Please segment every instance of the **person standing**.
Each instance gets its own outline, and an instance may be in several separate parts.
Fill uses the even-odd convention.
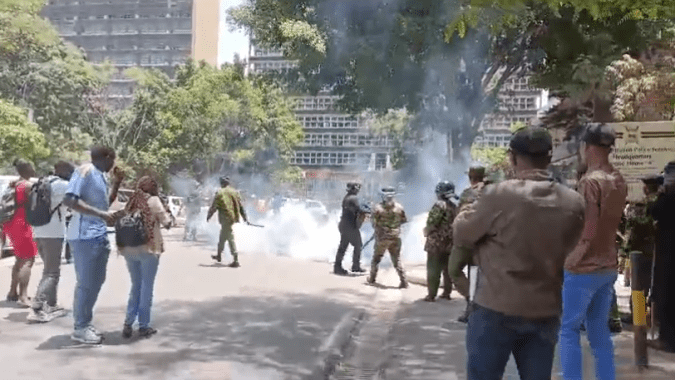
[[[49,181],[51,189],[51,202],[52,214],[49,223],[43,226],[34,227],[34,234],[40,256],[43,262],[43,274],[33,301],[31,311],[27,318],[28,322],[44,323],[67,314],[65,309],[57,305],[57,290],[60,277],[61,255],[63,249],[66,229],[66,209],[63,203],[68,187],[68,183],[75,169],[72,164],[64,161],[59,161],[55,166],[55,176],[49,176],[44,180]]]
[[[655,255],[652,293],[651,297],[655,305],[655,314],[659,323],[659,333],[658,340],[648,342],[653,348],[670,352],[675,352],[675,295],[674,291],[675,287],[675,161],[671,161],[664,170],[664,184],[660,191],[652,209],[651,214],[656,223]]]
[[[16,209],[11,220],[1,226],[3,231],[11,243],[14,250],[15,259],[15,263],[12,270],[10,289],[7,297],[7,301],[12,302],[17,302],[21,307],[30,308],[28,293],[28,286],[32,268],[37,252],[37,246],[33,239],[33,230],[26,218],[26,208],[32,183],[29,180],[35,176],[34,168],[29,162],[22,159],[19,159],[14,162],[14,166],[21,178],[9,184],[9,188],[14,188],[15,194]]]
[[[587,164],[587,171],[577,185],[578,191],[586,200],[585,223],[582,236],[577,245],[565,262],[565,277],[563,291],[563,312],[560,339],[561,362],[564,380],[576,380],[582,378],[582,355],[580,343],[580,331],[584,323],[596,363],[596,378],[611,380],[615,379],[615,371],[613,345],[607,317],[610,313],[615,295],[614,290],[618,268],[618,254],[616,242],[616,233],[620,224],[627,196],[627,186],[623,177],[609,162],[609,156],[615,141],[615,131],[605,124],[588,126],[583,134],[580,149],[581,160]]]
[[[225,242],[229,243],[230,252],[233,257],[233,262],[228,266],[237,269],[240,265],[233,233],[233,225],[243,219],[247,223],[249,223],[239,192],[230,186],[230,177],[220,177],[221,188],[216,194],[207,216],[207,223],[216,211],[218,211],[221,228],[217,254],[211,258],[220,263],[222,258],[222,253],[225,247]]]
[[[349,273],[341,266],[347,249],[350,244],[353,246],[352,268],[352,272],[361,273],[366,272],[361,267],[360,263],[361,251],[363,245],[360,232],[360,228],[366,214],[371,211],[362,205],[358,197],[359,192],[361,187],[359,183],[351,182],[347,184],[347,193],[342,202],[342,214],[338,226],[341,237],[334,265],[334,273],[338,275],[345,275]]]
[[[454,243],[472,250],[474,259],[480,270],[480,279],[475,296],[475,308],[470,315],[467,329],[466,344],[468,355],[468,380],[501,379],[510,356],[515,356],[521,379],[550,379],[560,322],[564,259],[575,246],[583,229],[584,199],[573,190],[553,181],[546,170],[551,160],[552,138],[544,128],[528,127],[515,132],[510,142],[510,159],[516,178],[486,187],[479,199],[456,217],[454,224]]]
[[[186,240],[197,241],[198,226],[199,222],[198,218],[201,213],[202,204],[201,199],[201,195],[197,189],[196,189],[190,193],[186,200],[186,207],[187,211],[185,228],[183,240],[186,241]]]
[[[452,282],[448,270],[448,261],[453,244],[452,239],[452,224],[456,215],[456,206],[452,203],[452,199],[455,195],[455,187],[453,183],[446,181],[442,181],[437,184],[435,191],[438,199],[428,214],[426,225],[424,229],[424,234],[426,238],[425,247],[427,254],[427,280],[428,294],[423,300],[431,303],[435,301],[442,275],[444,291],[440,298],[451,300]]]
[[[93,310],[102,286],[105,281],[108,260],[111,248],[107,233],[107,226],[115,223],[115,215],[109,211],[109,205],[116,199],[119,188],[124,177],[124,173],[118,166],[113,170],[110,187],[105,174],[111,171],[115,163],[116,154],[110,147],[96,146],[90,150],[91,163],[82,165],[76,169],[70,180],[64,201],[65,206],[71,208],[74,213],[67,232],[67,238],[71,247],[75,266],[76,282],[73,311],[74,329],[71,340],[85,344],[100,344],[103,339],[102,334],[91,324],[93,317]]]
[[[170,228],[172,223],[169,215],[159,197],[159,185],[151,176],[143,176],[138,182],[135,191],[124,209],[127,214],[139,213],[147,238],[147,243],[137,247],[120,247],[120,254],[125,258],[131,281],[131,287],[122,334],[124,338],[130,338],[133,333],[133,325],[138,318],[139,327],[138,332],[140,337],[149,337],[158,331],[150,326],[151,312],[155,278],[157,273],[160,256],[164,250],[161,227]]]
[[[374,208],[372,216],[372,220],[376,238],[374,252],[371,264],[370,274],[367,280],[368,284],[374,284],[376,280],[379,264],[385,253],[389,251],[393,265],[399,276],[400,280],[399,288],[408,288],[408,283],[402,266],[400,254],[402,242],[400,237],[402,224],[407,223],[407,218],[404,209],[399,203],[394,200],[395,193],[395,189],[391,187],[382,188],[382,202],[377,204]]]
[[[472,303],[470,287],[470,279],[464,274],[463,269],[468,266],[469,277],[471,275],[473,263],[470,249],[453,244],[449,260],[449,267],[448,271],[454,284],[461,295],[465,297],[467,303],[464,313],[458,318],[458,322],[467,323],[472,307]],[[485,168],[481,166],[475,166],[470,168],[468,173],[470,182],[470,187],[464,190],[460,196],[458,210],[458,214],[465,210],[478,199],[485,185]]]

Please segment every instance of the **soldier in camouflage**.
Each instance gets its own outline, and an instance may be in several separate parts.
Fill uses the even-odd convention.
[[[451,279],[460,293],[467,301],[467,305],[464,314],[457,318],[459,322],[466,323],[472,308],[470,296],[470,281],[463,272],[464,267],[468,266],[471,274],[471,266],[473,263],[471,257],[471,250],[465,247],[453,246],[449,260],[448,269]],[[481,166],[475,166],[470,168],[468,173],[470,182],[470,187],[463,191],[460,197],[459,205],[457,215],[462,212],[467,210],[480,196],[485,185],[485,168]]]
[[[207,216],[207,222],[211,218],[216,211],[218,211],[221,230],[219,239],[217,255],[211,257],[219,263],[221,260],[226,241],[229,243],[230,252],[233,257],[233,261],[229,266],[235,268],[239,267],[238,254],[233,233],[233,225],[239,222],[241,218],[247,223],[249,223],[247,216],[242,203],[241,197],[237,191],[230,186],[230,181],[229,177],[221,177],[220,181],[221,185],[221,189],[216,194]]]
[[[443,286],[444,290],[441,298],[451,300],[452,284],[448,270],[448,262],[452,245],[452,224],[456,215],[457,209],[456,205],[452,201],[454,195],[455,187],[453,183],[447,181],[443,181],[438,183],[435,190],[438,200],[429,212],[424,230],[424,236],[426,237],[425,250],[427,253],[427,280],[428,294],[423,300],[429,302],[434,302],[439,288],[441,276],[443,277]]]
[[[372,215],[372,221],[376,236],[376,241],[371,266],[370,276],[367,280],[369,284],[374,284],[376,279],[379,264],[384,254],[388,250],[390,254],[392,262],[399,276],[400,280],[399,288],[408,288],[408,283],[400,260],[401,242],[400,234],[401,232],[401,225],[407,222],[407,218],[402,206],[394,200],[395,190],[391,187],[382,188],[382,193],[383,201],[375,206]]]

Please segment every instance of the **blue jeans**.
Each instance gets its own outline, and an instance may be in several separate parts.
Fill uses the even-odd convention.
[[[103,283],[105,282],[107,265],[111,247],[107,236],[106,235],[97,238],[85,240],[72,240],[69,242],[72,248],[77,283],[75,289],[73,312],[75,329],[81,329],[90,325],[93,317],[93,309],[96,302]]]
[[[510,356],[512,353],[517,365],[521,380],[535,380],[550,379],[552,371],[554,354],[560,325],[559,317],[546,318],[535,320],[526,319],[522,317],[510,316],[476,305],[476,309],[470,314],[467,330],[466,343],[468,354],[468,380],[501,380]]]
[[[154,284],[159,262],[159,256],[150,253],[127,254],[125,257],[131,280],[131,288],[129,297],[125,322],[126,325],[132,325],[138,316],[139,328],[147,328],[150,324],[151,310]]]
[[[615,370],[613,345],[608,324],[608,316],[610,312],[614,295],[613,287],[617,277],[617,273],[599,274],[573,274],[565,271],[563,294],[563,313],[560,337],[560,356],[564,380],[582,380],[582,354],[580,342],[580,329],[583,322],[586,326],[589,342],[595,358],[596,378],[600,380],[615,380]]]

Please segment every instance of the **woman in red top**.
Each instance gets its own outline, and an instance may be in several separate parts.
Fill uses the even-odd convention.
[[[35,172],[31,164],[24,160],[19,159],[14,162],[14,165],[21,178],[9,185],[16,187],[16,201],[18,206],[12,219],[2,226],[3,232],[8,238],[12,244],[16,260],[12,272],[12,276],[10,290],[7,296],[7,301],[13,302],[18,302],[20,306],[29,307],[29,299],[27,295],[27,290],[32,267],[37,253],[37,249],[36,244],[33,239],[33,233],[32,226],[26,221],[26,210],[25,206],[28,201],[28,196],[31,186],[29,179],[35,176]]]

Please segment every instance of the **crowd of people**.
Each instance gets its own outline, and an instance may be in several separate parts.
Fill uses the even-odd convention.
[[[73,311],[74,327],[71,339],[76,342],[90,345],[101,344],[103,335],[92,325],[94,307],[105,278],[111,246],[108,236],[108,227],[124,228],[118,223],[128,217],[127,222],[141,221],[137,225],[143,236],[141,243],[126,247],[117,233],[118,252],[125,258],[131,281],[131,287],[123,329],[123,337],[130,338],[133,333],[133,325],[138,321],[138,336],[149,337],[157,332],[150,324],[153,288],[161,254],[164,250],[161,227],[170,228],[171,220],[166,205],[160,200],[159,185],[153,177],[145,176],[138,180],[133,194],[123,210],[112,213],[109,209],[126,175],[115,163],[116,155],[111,148],[98,146],[91,149],[91,162],[77,167],[63,160],[56,164],[53,172],[34,183],[35,171],[29,162],[17,159],[15,166],[20,178],[9,186],[10,198],[3,197],[3,215],[6,219],[1,228],[13,246],[15,258],[10,289],[6,299],[30,310],[27,322],[44,323],[65,315],[65,309],[57,303],[57,290],[60,274],[61,256],[66,239],[72,252],[76,277]],[[44,264],[42,277],[36,294],[31,301],[27,292],[32,266],[39,252]],[[47,197],[50,205],[47,217],[34,215],[40,197]],[[35,223],[40,217],[47,223]],[[66,215],[73,212],[68,224]],[[41,192],[40,188],[50,189]]]

